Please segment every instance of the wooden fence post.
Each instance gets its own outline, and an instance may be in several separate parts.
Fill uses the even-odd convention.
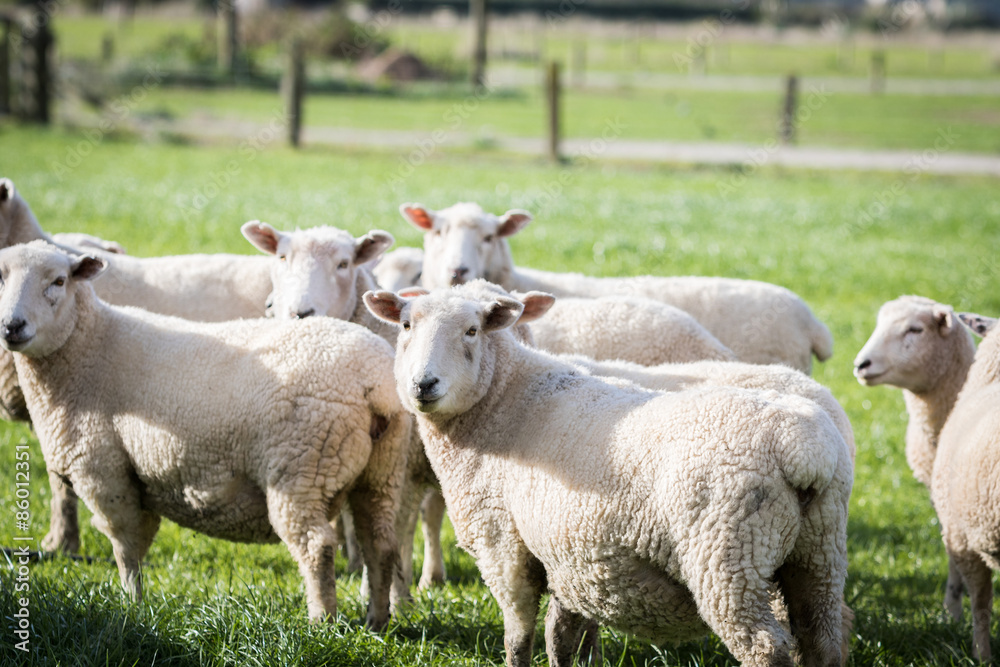
[[[473,43],[472,54],[472,66],[470,72],[470,83],[477,89],[483,87],[485,80],[485,70],[487,55],[487,18],[488,4],[487,0],[470,0],[470,17],[472,28]]]
[[[293,147],[299,148],[302,117],[302,102],[304,90],[304,69],[303,46],[301,40],[295,38],[291,43],[289,50],[286,68],[281,84],[286,114],[289,144]]]
[[[794,75],[789,75],[786,84],[786,91],[781,120],[780,128],[780,139],[783,144],[791,144],[795,142],[795,119],[797,104],[797,77]]]
[[[546,77],[546,94],[548,117],[548,157],[553,161],[559,161],[560,156],[560,70],[558,61],[550,61],[547,68]]]
[[[25,23],[20,26],[21,37],[20,44],[20,80],[18,84],[19,99],[17,104],[18,116],[24,120],[48,125],[50,120],[51,86],[51,65],[50,58],[54,37],[47,21],[35,21],[41,25],[27,30]]]
[[[235,77],[238,59],[238,35],[237,14],[234,0],[218,0],[217,15],[217,64],[220,70],[224,71],[231,77]]]

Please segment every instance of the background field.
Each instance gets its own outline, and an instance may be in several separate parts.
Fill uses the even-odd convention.
[[[470,199],[496,212],[521,205],[535,212],[537,220],[511,242],[516,259],[525,265],[606,275],[641,273],[725,275],[763,279],[786,285],[804,297],[835,334],[835,357],[813,372],[843,403],[857,432],[858,459],[849,530],[850,570],[846,599],[857,610],[852,665],[970,665],[970,624],[953,624],[942,609],[945,555],[926,491],[911,478],[902,452],[906,413],[897,390],[862,388],[851,377],[851,360],[871,332],[878,305],[905,292],[928,295],[961,309],[1000,313],[996,248],[1000,247],[1000,211],[995,180],[902,175],[790,172],[764,168],[750,175],[723,169],[681,169],[625,164],[548,166],[509,158],[433,157],[394,187],[387,182],[402,162],[393,154],[190,147],[108,140],[91,145],[78,167],[68,168],[68,156],[88,144],[83,134],[0,126],[0,173],[12,178],[48,231],[80,230],[119,240],[135,255],[214,251],[253,252],[237,231],[245,220],[259,218],[284,229],[330,223],[360,234],[374,226],[391,231],[400,245],[417,245],[421,239],[397,214],[398,203],[417,200],[435,208]],[[165,522],[146,562],[147,600],[138,610],[124,605],[108,541],[84,521],[82,553],[101,560],[88,564],[60,558],[31,567],[32,664],[165,664],[502,665],[502,621],[469,556],[449,546],[446,555],[450,578],[447,587],[417,596],[415,607],[380,637],[358,627],[363,611],[356,575],[338,579],[342,618],[333,628],[307,626],[300,577],[283,547],[239,545],[208,539]],[[715,638],[663,650],[605,632],[605,657],[610,665],[729,665],[733,660]],[[41,539],[48,525],[48,493],[40,451],[32,447],[32,535]],[[9,638],[14,595],[0,595],[5,628],[0,663],[24,664]],[[2,467],[12,470],[13,442],[34,438],[24,426],[0,425]],[[13,481],[0,486],[0,537],[11,546]],[[14,586],[12,570],[0,567],[3,591]]]

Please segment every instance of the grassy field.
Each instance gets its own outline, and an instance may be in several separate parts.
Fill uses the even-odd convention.
[[[952,623],[941,605],[947,563],[926,490],[913,480],[902,455],[906,413],[898,390],[861,388],[851,376],[851,360],[871,332],[879,304],[910,292],[987,314],[999,314],[1000,209],[995,180],[902,174],[792,172],[766,168],[747,174],[725,169],[679,169],[623,164],[550,166],[522,160],[435,155],[400,181],[401,157],[392,154],[202,148],[111,140],[95,143],[70,131],[45,132],[0,125],[0,175],[12,177],[48,231],[80,230],[119,240],[135,255],[224,251],[252,253],[237,227],[255,217],[285,229],[330,223],[359,234],[376,226],[394,233],[399,245],[417,245],[420,237],[397,214],[399,202],[418,201],[435,208],[468,199],[496,212],[519,206],[535,212],[536,221],[511,241],[515,258],[522,265],[606,275],[642,273],[723,275],[761,279],[786,285],[804,297],[835,334],[835,356],[813,372],[840,399],[855,427],[858,455],[848,540],[850,567],[846,598],[857,613],[851,665],[971,665],[971,623]],[[363,606],[356,575],[338,578],[341,619],[331,627],[308,626],[300,577],[283,547],[232,544],[205,538],[165,521],[145,564],[147,600],[137,609],[124,604],[108,541],[88,524],[84,511],[82,553],[98,559],[90,564],[59,558],[33,565],[30,571],[31,653],[28,660],[13,650],[14,595],[0,595],[3,623],[0,664],[95,665],[502,665],[502,617],[468,556],[455,548],[452,533],[446,533],[447,586],[416,597],[415,606],[379,637],[360,628]],[[607,630],[603,635],[607,665],[732,665],[732,657],[714,637],[677,647],[656,648]],[[48,527],[48,496],[41,453],[33,443],[30,535],[40,540]],[[0,484],[0,545],[14,545],[13,478]],[[14,442],[35,440],[24,426],[0,424],[0,467],[13,470]],[[12,591],[15,573],[3,565],[0,590]],[[539,640],[536,664],[546,664]]]

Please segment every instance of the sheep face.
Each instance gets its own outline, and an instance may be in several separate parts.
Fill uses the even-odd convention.
[[[970,331],[981,337],[985,337],[989,332],[994,330],[999,320],[995,318],[988,317],[971,313],[963,312],[958,314],[960,320]]]
[[[104,260],[88,256],[73,257],[42,241],[37,241],[29,244],[14,246],[0,251],[0,342],[10,352],[19,352],[32,357],[43,357],[60,348],[68,338],[76,323],[75,296],[81,282],[94,278],[106,268]]]
[[[385,254],[372,268],[372,272],[379,286],[388,291],[396,292],[404,288],[419,285],[421,281],[423,258],[423,250],[416,248],[402,247]]]
[[[935,361],[958,325],[952,307],[921,297],[902,297],[883,305],[879,311],[875,331],[856,357],[854,373],[860,383],[869,386],[887,384],[918,393],[927,392],[938,379],[931,374],[941,365]]]
[[[511,210],[500,216],[485,212],[477,204],[461,203],[439,211],[428,209],[418,204],[403,204],[399,209],[406,219],[424,232],[424,258],[422,278],[423,285],[432,289],[462,284],[478,278],[483,278],[502,285],[511,269],[512,263],[506,238],[521,230],[531,219],[530,214],[522,210]]]
[[[348,232],[332,227],[320,227],[292,232],[280,232],[265,223],[254,221],[245,224],[240,231],[257,248],[276,257],[272,267],[272,291],[269,314],[280,319],[299,319],[313,315],[328,316],[346,320],[351,318],[357,305],[356,283],[361,265],[376,258],[395,241],[387,232],[375,230],[359,238],[352,237]]]
[[[456,290],[441,291],[408,299],[389,292],[366,293],[364,300],[370,311],[379,318],[401,325],[394,369],[398,392],[408,410],[444,418],[462,414],[483,397],[492,377],[492,367],[484,362],[484,352],[490,335],[513,325],[521,314],[524,305],[515,299],[499,295],[483,300],[463,294]]]

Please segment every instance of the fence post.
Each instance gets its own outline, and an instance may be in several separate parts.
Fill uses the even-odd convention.
[[[487,16],[488,4],[487,0],[470,0],[470,17],[473,35],[472,64],[470,75],[470,81],[473,87],[479,89],[485,84],[485,68],[487,56]]]
[[[795,142],[795,119],[797,104],[797,78],[794,74],[788,76],[786,84],[786,91],[781,120],[780,128],[780,139],[783,144],[791,144]]]
[[[235,78],[238,58],[238,37],[237,14],[234,0],[218,0],[217,15],[217,66],[230,76]]]
[[[43,124],[49,124],[51,95],[50,56],[54,38],[47,20],[33,29],[33,32],[26,31],[24,25],[20,26],[21,39],[20,44],[20,70],[18,113],[22,119]]]
[[[884,92],[885,87],[886,65],[886,59],[885,52],[881,50],[876,50],[872,52],[871,61],[871,93],[878,94]]]
[[[294,39],[290,45],[286,68],[281,84],[287,121],[288,141],[292,147],[299,147],[302,116],[302,102],[304,90],[304,63],[302,42],[298,39]]]
[[[546,74],[546,94],[548,117],[548,157],[553,161],[559,161],[560,157],[560,74],[559,63],[553,60],[549,62]]]

